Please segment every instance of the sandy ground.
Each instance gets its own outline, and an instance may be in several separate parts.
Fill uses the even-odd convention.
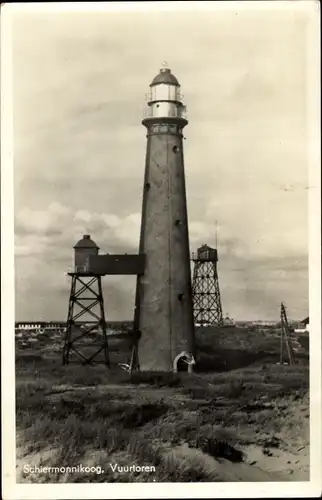
[[[283,420],[283,426],[281,432],[277,433],[276,437],[280,439],[283,444],[281,448],[270,447],[263,452],[263,449],[255,446],[249,446],[244,449],[246,459],[246,463],[254,465],[260,469],[265,471],[273,476],[280,477],[282,481],[309,481],[310,477],[310,451],[309,442],[310,438],[309,419],[309,399],[307,395],[302,401],[296,401],[288,407],[287,413]]]
[[[234,463],[224,459],[216,459],[198,449],[190,448],[187,443],[171,448],[164,447],[164,452],[171,460],[178,461],[184,458],[196,462],[202,463],[204,468],[215,481],[217,476],[222,481],[309,481],[309,401],[307,397],[301,400],[294,401],[283,414],[283,424],[282,429],[276,436],[282,444],[278,447],[270,446],[266,448],[259,446],[251,445],[243,447],[244,461],[239,463]],[[50,463],[54,458],[57,450],[49,449],[34,453],[28,453],[23,441],[23,434],[18,432],[17,437],[17,451],[16,464],[17,482],[30,482],[31,479],[24,478],[23,469],[24,465],[29,464],[36,466]],[[151,399],[160,397],[169,398],[178,405],[183,405],[186,399],[185,395],[178,395],[174,389],[151,389],[151,387],[126,386],[122,385],[121,389],[124,394],[125,389],[132,393],[137,393],[138,398],[143,393]],[[71,396],[90,388],[63,386],[55,386],[52,391],[50,396],[53,402],[64,392],[64,398],[69,392]],[[94,389],[104,393],[104,389],[109,390],[116,390],[120,387],[116,385],[98,386]],[[84,465],[92,462],[92,458],[82,459]],[[112,457],[105,457],[109,461]],[[67,475],[64,480],[68,481]]]
[[[224,459],[215,459],[199,450],[191,449],[185,444],[167,451],[179,459],[190,454],[193,460],[197,460],[202,463],[210,475],[213,470],[214,476],[218,475],[225,481],[246,481],[250,482],[283,481],[309,481],[310,477],[309,428],[309,402],[306,398],[299,402],[295,402],[288,409],[287,415],[284,419],[284,425],[281,432],[275,435],[285,445],[280,448],[269,447],[265,448],[253,445],[243,447],[244,461],[240,463],[234,463]]]

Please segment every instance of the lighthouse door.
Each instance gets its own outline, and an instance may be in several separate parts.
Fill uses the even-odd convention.
[[[189,370],[189,364],[186,362],[188,361],[187,357],[187,353],[184,351],[181,352],[181,353],[176,356],[173,362],[173,371],[176,372],[188,372]]]
[[[185,360],[185,358],[186,357],[182,356],[178,359],[177,364],[177,372],[188,372],[188,364]]]

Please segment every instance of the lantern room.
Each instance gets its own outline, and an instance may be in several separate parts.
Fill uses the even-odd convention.
[[[197,261],[204,261],[217,262],[218,260],[218,254],[217,249],[212,248],[205,244],[206,245],[203,245],[197,249],[197,252],[192,254],[192,260]]]
[[[97,256],[99,252],[99,248],[96,244],[90,237],[90,235],[84,235],[82,239],[78,241],[74,247],[75,253],[75,273],[87,273],[90,271],[89,266],[89,260],[90,256]]]
[[[165,118],[169,117],[176,118],[186,118],[186,107],[183,102],[183,97],[180,91],[180,85],[176,77],[172,73],[164,62],[164,67],[161,68],[159,73],[153,80],[150,85],[150,92],[147,96],[148,109],[146,113],[147,117],[154,118]]]

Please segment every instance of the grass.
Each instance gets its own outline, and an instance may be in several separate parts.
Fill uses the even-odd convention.
[[[239,328],[227,328],[219,329],[215,327],[203,328],[202,327],[197,330],[197,344],[198,350],[196,359],[199,372],[225,372],[252,365],[265,363],[274,364],[279,360],[280,346],[280,330],[275,328],[262,329],[254,328],[241,329]],[[307,365],[308,361],[308,350],[309,344],[307,335],[303,339],[300,335],[297,339],[302,347],[296,354],[297,360]]]
[[[287,366],[261,362],[250,366],[239,365],[237,369],[205,373],[185,374],[146,372],[129,374],[118,370],[108,370],[103,366],[90,367],[77,365],[63,366],[58,355],[44,355],[42,351],[33,349],[17,350],[16,363],[16,425],[30,460],[30,453],[44,464],[74,466],[79,463],[100,466],[105,470],[102,474],[38,475],[24,478],[29,482],[74,482],[199,481],[223,481],[215,466],[208,468],[199,455],[226,459],[234,462],[243,461],[243,445],[256,444],[263,447],[284,445],[276,437],[283,424],[283,417],[292,401],[307,394],[309,385],[309,365]],[[155,473],[137,472],[122,474],[111,470],[109,463],[155,466]]]

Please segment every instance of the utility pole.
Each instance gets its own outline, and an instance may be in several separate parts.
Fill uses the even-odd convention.
[[[295,357],[294,350],[293,350],[289,333],[290,333],[290,329],[288,323],[285,305],[281,302],[281,311],[280,315],[281,323],[281,332],[280,355],[280,364],[283,364],[283,359],[284,343],[288,354],[289,364],[292,365],[296,363]]]

